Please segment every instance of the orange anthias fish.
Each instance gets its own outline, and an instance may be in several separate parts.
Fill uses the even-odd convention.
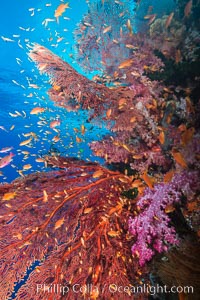
[[[187,168],[187,164],[182,154],[179,152],[175,150],[172,150],[172,155],[175,161],[183,168]]]
[[[10,154],[4,157],[0,160],[0,168],[2,168],[6,166],[11,163],[13,156],[16,156],[12,153],[10,153]]]
[[[131,66],[133,63],[133,59],[128,59],[126,60],[121,63],[120,64],[118,67],[120,69],[126,68]]]
[[[69,3],[63,4],[65,3],[63,3],[59,5],[55,11],[54,16],[57,18],[61,16],[65,11],[68,7],[69,9]]]
[[[2,200],[5,200],[3,201],[8,200],[6,201],[13,199],[15,197],[16,193],[17,192],[8,192],[4,194]]]
[[[45,111],[45,108],[40,107],[36,107],[32,109],[30,113],[31,114],[37,114],[41,113]]]
[[[2,148],[0,151],[0,153],[4,153],[8,152],[14,148],[12,147],[4,147],[6,148]]]
[[[181,138],[181,142],[183,146],[185,146],[192,140],[195,130],[195,128],[194,127],[190,127],[190,128],[185,130],[182,135]]]
[[[154,184],[154,179],[147,174],[147,172],[144,172],[142,176],[141,175],[142,178],[148,186],[148,187],[152,189]]]
[[[186,5],[184,10],[184,14],[186,18],[187,17],[190,15],[192,8],[192,0],[190,0]]]
[[[65,220],[64,218],[60,219],[55,223],[54,230],[55,228],[55,230],[61,227],[63,224]]]
[[[107,33],[107,32],[111,31],[112,27],[113,26],[108,26],[103,30],[103,34]]]
[[[161,131],[158,137],[159,141],[162,145],[165,143],[165,135],[164,131]]]
[[[83,125],[81,125],[81,132],[84,136],[85,132],[85,126]]]
[[[165,26],[167,29],[170,25],[174,15],[174,12],[172,12],[167,18],[166,21]]]
[[[148,25],[151,25],[154,21],[156,18],[157,14],[152,14],[144,16],[144,17],[145,20],[149,20]]]
[[[60,120],[55,120],[50,123],[50,128],[54,128],[61,125],[59,124],[61,123]]]

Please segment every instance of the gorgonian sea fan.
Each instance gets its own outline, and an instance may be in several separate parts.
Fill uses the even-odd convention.
[[[116,66],[127,57],[130,51],[120,40],[120,36],[130,33],[126,23],[134,17],[131,8],[131,1],[127,1],[119,2],[111,0],[103,1],[102,0],[89,3],[88,12],[83,18],[74,33],[76,43],[75,47],[76,51],[76,61],[87,71],[104,70],[106,67],[111,69]]]
[[[99,289],[92,289],[78,293],[76,299],[121,299],[133,299],[132,295],[125,294],[112,293],[108,286],[114,283],[118,286],[128,286],[134,279],[137,272],[134,267],[131,251],[131,247],[127,221],[130,215],[131,202],[126,198],[121,196],[121,192],[129,187],[130,179],[117,172],[110,171],[97,164],[68,158],[46,157],[48,165],[57,168],[47,173],[38,173],[29,175],[24,178],[16,179],[13,183],[0,186],[0,295],[0,299],[7,299],[12,293],[16,283],[20,284],[25,276],[27,270],[33,269],[25,283],[18,290],[15,299],[37,300],[42,299],[75,299],[72,287],[76,284],[80,287],[91,284]],[[64,295],[54,290],[51,286],[69,286],[69,292]],[[33,267],[36,261],[38,266]]]
[[[72,67],[50,51],[42,46],[35,44],[29,54],[31,58],[36,64],[41,73],[47,73],[53,86],[48,92],[50,97],[55,103],[68,109],[86,109],[91,111],[89,120],[100,117],[114,133],[112,137],[99,142],[92,143],[91,147],[96,155],[104,157],[108,163],[125,160],[130,163],[135,159],[132,157],[141,154],[141,150],[147,154],[150,150],[159,143],[158,138],[159,130],[157,125],[161,122],[163,105],[163,100],[160,96],[161,88],[158,82],[148,80],[145,76],[137,77],[134,81],[131,86],[126,86],[113,88],[109,88],[103,85],[94,82],[76,72]],[[105,149],[101,154],[99,151],[99,147]],[[115,157],[109,154],[116,153]],[[117,158],[117,153],[121,154]]]
[[[154,256],[156,252],[160,252],[167,251],[170,246],[178,244],[178,239],[174,228],[170,226],[170,219],[165,211],[166,207],[180,202],[183,195],[189,200],[193,197],[198,189],[199,177],[199,173],[195,171],[191,172],[184,172],[179,174],[175,174],[171,182],[156,184],[154,189],[146,188],[143,195],[140,198],[137,203],[138,213],[134,218],[132,216],[129,220],[129,229],[134,238],[134,243],[132,247],[132,253],[138,257],[140,266],[142,266]]]
[[[91,81],[79,73],[67,63],[63,61],[60,57],[54,54],[46,48],[38,44],[35,44],[29,54],[30,58],[36,63],[38,68],[41,73],[46,73],[50,78],[50,83],[52,84],[52,88],[48,92],[51,99],[58,105],[66,108],[69,110],[76,110],[81,108],[91,110],[99,114],[106,109],[106,101],[101,101],[104,99],[110,98],[111,92],[108,88]]]

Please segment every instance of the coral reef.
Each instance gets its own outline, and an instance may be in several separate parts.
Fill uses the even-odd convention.
[[[197,1],[178,1],[179,13],[175,12],[156,18],[156,14],[147,15],[149,30],[145,33],[133,34],[132,23],[132,14],[128,8],[128,1],[99,1],[89,3],[89,12],[83,19],[75,32],[76,46],[76,60],[87,71],[99,70],[99,74],[91,80],[80,74],[71,66],[49,50],[35,43],[29,53],[30,58],[35,62],[41,74],[48,74],[52,86],[48,92],[55,104],[70,110],[88,110],[88,122],[103,122],[110,130],[110,134],[89,144],[94,154],[105,159],[105,167],[96,163],[58,156],[51,150],[51,156],[44,157],[45,166],[53,169],[45,173],[36,173],[16,180],[9,184],[0,185],[0,238],[0,262],[1,282],[0,299],[12,296],[16,299],[74,299],[73,287],[77,285],[87,287],[80,291],[77,299],[148,299],[148,294],[133,295],[129,289],[120,294],[113,291],[113,285],[126,287],[151,281],[147,276],[156,265],[158,258],[158,268],[156,272],[168,286],[173,284],[186,285],[193,280],[195,288],[200,283],[193,274],[199,274],[197,253],[199,248],[199,185],[200,149],[199,114],[200,110],[199,91],[199,38],[197,16],[192,23],[191,16],[196,16]],[[53,286],[66,287],[64,296],[54,290]],[[195,251],[191,256],[193,245]]]

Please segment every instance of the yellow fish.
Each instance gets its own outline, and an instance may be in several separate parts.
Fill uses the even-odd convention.
[[[16,192],[7,192],[9,193],[5,193],[3,196],[2,200],[5,200],[3,201],[7,200],[7,201],[12,199],[16,196]]]
[[[27,164],[23,166],[23,170],[28,170],[32,168],[32,165],[31,164]]]
[[[24,146],[29,144],[32,140],[32,137],[27,140],[22,141],[20,144],[20,146]]]
[[[69,9],[69,3],[63,4],[65,3],[63,3],[59,5],[55,11],[54,16],[57,18],[61,16],[65,11],[68,7]]]
[[[61,218],[63,219],[59,219],[55,224],[55,228],[54,226],[55,230],[59,228],[63,225],[64,221],[64,218]]]
[[[32,109],[30,113],[31,114],[37,114],[41,113],[45,111],[45,108],[40,107],[36,107]]]

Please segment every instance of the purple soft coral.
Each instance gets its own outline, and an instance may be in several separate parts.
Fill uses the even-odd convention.
[[[169,225],[170,219],[165,212],[165,208],[169,205],[179,202],[181,197],[183,194],[190,199],[191,196],[197,188],[198,184],[198,172],[184,172],[174,176],[171,182],[167,183],[162,183],[155,185],[154,189],[146,188],[143,196],[139,200],[137,204],[140,212],[135,218],[129,218],[129,230],[136,240],[132,248],[132,254],[138,256],[140,265],[143,265],[152,258],[156,251],[160,253],[164,251],[168,250],[169,246],[178,244],[178,238],[176,235],[175,229]]]

